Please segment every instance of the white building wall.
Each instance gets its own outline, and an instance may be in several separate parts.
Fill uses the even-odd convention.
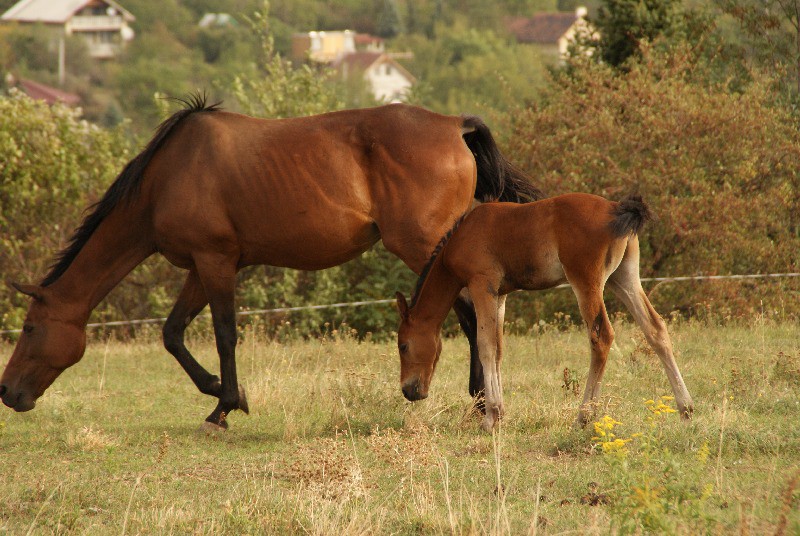
[[[376,100],[383,102],[394,102],[404,100],[412,86],[412,82],[398,69],[395,66],[388,63],[382,63],[371,67],[366,71],[365,78],[369,84]]]

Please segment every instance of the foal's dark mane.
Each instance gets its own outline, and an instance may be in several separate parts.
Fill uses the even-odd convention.
[[[101,223],[121,202],[128,201],[138,194],[144,171],[156,152],[167,138],[175,126],[188,116],[197,112],[213,112],[220,109],[220,102],[207,106],[205,93],[195,93],[185,99],[177,98],[171,99],[183,104],[184,108],[175,113],[161,123],[145,149],[129,162],[108,189],[100,201],[87,208],[86,212],[91,211],[73,233],[66,248],[59,253],[41,285],[47,286],[55,282],[67,269]]]
[[[440,240],[434,249],[431,256],[426,263],[416,283],[409,308],[410,307],[414,307],[417,301],[421,289],[435,261],[453,234],[468,215],[464,214],[455,222],[453,226]]]

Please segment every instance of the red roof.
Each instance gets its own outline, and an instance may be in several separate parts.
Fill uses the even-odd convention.
[[[79,104],[81,100],[80,96],[70,93],[42,84],[26,79],[19,79],[18,85],[23,92],[33,99],[43,100],[52,105],[57,102],[61,102],[68,105],[73,106]]]
[[[354,40],[356,45],[365,45],[373,43],[383,43],[384,39],[370,34],[356,33]]]
[[[531,17],[521,17],[506,19],[506,29],[513,34],[519,43],[554,44],[561,38],[578,19],[578,15],[574,13],[539,13]]]
[[[358,69],[365,70],[375,63],[375,62],[385,54],[381,52],[356,52],[352,53],[346,54],[336,60],[332,65],[337,68],[346,63],[349,67],[354,67]]]

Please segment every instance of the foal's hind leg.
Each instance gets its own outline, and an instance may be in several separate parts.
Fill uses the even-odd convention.
[[[614,332],[608,317],[603,300],[602,289],[592,285],[583,284],[570,280],[574,291],[578,299],[581,315],[588,329],[591,352],[590,367],[582,403],[575,424],[579,427],[584,427],[595,412],[595,405],[600,394],[602,381],[609,351],[614,339]]]
[[[184,335],[186,328],[208,303],[203,289],[195,269],[191,269],[189,273],[179,296],[165,323],[162,333],[164,345],[168,352],[173,355],[184,370],[190,377],[200,392],[209,395],[219,398],[222,388],[219,376],[209,373],[203,366],[198,363],[185,346]],[[239,385],[240,401],[244,400],[244,407],[247,408],[247,404],[244,389]]]
[[[654,309],[641,286],[638,269],[638,244],[634,244],[635,252],[630,245],[622,264],[614,274],[610,277],[608,282],[609,286],[615,294],[626,306],[643,332],[648,342],[659,357],[663,365],[672,388],[681,417],[688,418],[693,411],[693,403],[675,360],[670,337],[665,324],[663,320]],[[630,252],[632,259],[628,259]]]

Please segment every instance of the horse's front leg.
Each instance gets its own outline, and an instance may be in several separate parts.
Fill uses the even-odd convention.
[[[202,310],[208,302],[195,269],[192,269],[189,273],[179,296],[163,327],[162,333],[164,346],[169,353],[173,355],[180,365],[192,380],[200,392],[219,398],[221,391],[221,382],[219,377],[210,373],[198,363],[185,346],[184,339],[184,333],[189,324]]]
[[[226,419],[229,413],[237,408],[247,413],[249,410],[244,392],[239,389],[236,370],[235,351],[237,337],[236,331],[234,295],[236,268],[235,264],[217,256],[210,256],[206,258],[196,259],[198,275],[210,304],[217,349],[220,361],[221,388],[217,407],[207,418],[204,427],[213,430],[224,429],[228,427]]]
[[[482,279],[480,282],[470,282],[469,288],[475,308],[477,320],[477,344],[480,361],[484,372],[485,396],[485,414],[482,425],[483,429],[489,432],[495,427],[503,415],[504,409],[501,380],[499,368],[498,350],[500,346],[501,329],[499,325],[500,315],[500,299],[497,294],[490,293],[487,289],[493,287]]]

